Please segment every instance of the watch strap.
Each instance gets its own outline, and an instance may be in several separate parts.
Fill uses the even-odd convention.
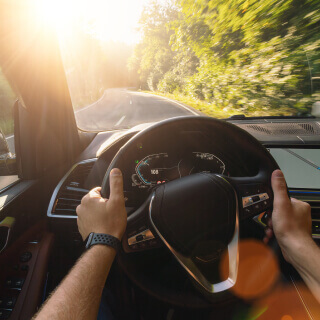
[[[91,232],[86,240],[86,249],[88,249],[94,245],[101,244],[109,246],[113,248],[117,251],[119,250],[121,246],[121,242],[115,237],[107,234],[99,233],[92,233]]]

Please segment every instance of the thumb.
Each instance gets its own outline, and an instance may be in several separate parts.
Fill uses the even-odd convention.
[[[122,174],[120,170],[116,168],[115,168],[111,170],[109,178],[110,184],[110,195],[109,200],[119,201],[123,201],[124,200],[123,189],[123,179]]]
[[[291,203],[290,202],[287,192],[287,187],[285,179],[283,174],[281,170],[276,170],[272,173],[271,182],[272,187],[274,194],[274,208],[278,208]]]

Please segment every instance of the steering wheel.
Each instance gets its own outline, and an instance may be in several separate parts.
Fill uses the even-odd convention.
[[[170,119],[155,124],[136,134],[120,149],[109,166],[102,183],[102,196],[109,197],[109,173],[114,168],[120,168],[124,173],[133,160],[132,156],[141,141],[151,143],[155,137],[171,136],[171,143],[181,143],[177,137],[179,132],[202,132],[207,139],[215,143],[234,160],[234,166],[241,166],[242,172],[248,172],[248,175],[232,176],[217,173],[201,172],[155,186],[143,204],[128,217],[127,229],[122,241],[123,250],[119,255],[120,264],[125,270],[130,278],[150,293],[165,300],[183,305],[188,304],[206,305],[208,300],[226,300],[229,296],[229,290],[236,283],[238,274],[240,224],[258,215],[272,210],[273,196],[271,185],[271,173],[279,167],[269,152],[251,135],[234,125],[224,121],[206,117],[191,116]],[[219,267],[223,253],[227,253],[228,269],[226,278],[221,278]],[[191,279],[192,286],[186,278]],[[129,178],[124,175],[124,180]],[[180,264],[180,269],[176,262]]]

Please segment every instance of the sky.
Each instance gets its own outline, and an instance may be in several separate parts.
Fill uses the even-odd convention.
[[[132,44],[138,42],[139,36],[137,29],[139,18],[144,6],[148,4],[151,0],[66,0],[39,0],[39,12],[46,21],[54,25],[58,33],[65,33],[69,30],[71,33],[72,25],[80,21],[89,32],[102,41],[117,41]]]

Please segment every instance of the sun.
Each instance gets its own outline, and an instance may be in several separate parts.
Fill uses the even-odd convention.
[[[66,33],[70,33],[73,29],[81,27],[84,30],[102,41],[111,41],[129,43],[136,43],[139,37],[137,29],[138,21],[144,5],[149,1],[147,0],[89,0],[37,0],[37,8],[38,14],[45,22],[53,26],[56,30],[59,37],[63,37]]]

